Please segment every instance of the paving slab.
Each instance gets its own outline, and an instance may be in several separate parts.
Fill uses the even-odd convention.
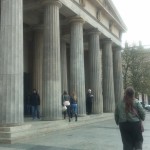
[[[76,126],[76,127],[63,130],[59,130],[48,133],[48,134],[30,138],[20,142],[13,144],[0,144],[0,150],[52,150],[122,150],[122,143],[120,133],[118,126],[116,126],[114,119],[110,118],[112,119],[103,120],[103,121],[99,120],[95,122],[89,124],[85,124],[81,126]],[[150,113],[147,113],[146,120],[144,123],[145,131],[143,134],[144,137],[143,150],[150,150],[150,144],[149,146],[150,136]],[[75,123],[77,122],[73,122],[71,123]]]

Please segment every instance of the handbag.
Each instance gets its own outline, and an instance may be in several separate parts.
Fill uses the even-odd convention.
[[[63,112],[67,110],[67,107],[65,106],[63,106],[62,109]]]
[[[139,118],[140,122],[141,133],[142,132],[144,132],[144,128],[143,123],[138,114],[136,109],[134,108],[133,107],[133,111],[138,118]]]
[[[64,101],[63,105],[64,103],[64,106],[69,106],[70,104],[70,102],[68,101]]]

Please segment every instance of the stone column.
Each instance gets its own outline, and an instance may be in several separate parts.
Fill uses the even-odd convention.
[[[84,61],[84,56],[83,39],[83,24],[84,22],[82,18],[78,17],[75,17],[70,20],[71,26],[71,41],[70,58],[70,89],[71,93],[74,92],[76,93],[78,101],[78,114],[82,116],[86,114],[85,99],[85,86]]]
[[[53,120],[62,119],[61,99],[61,81],[60,62],[60,42],[59,15],[59,8],[61,7],[61,3],[57,0],[41,0],[42,4],[45,6],[44,13],[44,39],[43,64],[43,113],[43,120]]]
[[[98,114],[103,112],[103,104],[102,91],[101,74],[101,62],[100,45],[99,40],[100,32],[98,30],[94,30],[89,32],[90,36],[89,37],[89,67],[90,83],[90,89],[92,90],[94,97],[92,109],[93,113],[94,113]]]
[[[0,125],[8,126],[11,125],[20,125],[24,122],[23,109],[23,5],[22,0],[2,0],[1,3],[1,30],[0,59]]]
[[[87,93],[87,92],[90,87],[90,83],[89,80],[90,82],[89,68],[89,50],[87,49],[88,50],[84,50],[84,61],[85,75],[85,93]]]
[[[114,84],[115,100],[116,105],[118,101],[122,100],[123,92],[123,79],[122,74],[123,76],[122,71],[122,64],[121,53],[121,49],[120,47],[117,47],[113,48],[113,70],[114,80]]]
[[[113,112],[115,108],[114,90],[114,86],[113,73],[113,66],[112,45],[112,41],[109,39],[104,39],[103,42],[103,49],[102,53],[103,65],[103,104],[104,112]]]
[[[63,39],[61,39],[61,85],[62,89],[61,87],[63,93],[64,90],[68,92],[68,84],[67,69],[67,56],[66,45],[66,41]]]
[[[42,111],[42,75],[43,59],[43,37],[44,39],[43,34],[43,26],[36,26],[34,29],[34,45],[33,60],[33,88],[35,88],[38,92],[40,96],[40,114]]]

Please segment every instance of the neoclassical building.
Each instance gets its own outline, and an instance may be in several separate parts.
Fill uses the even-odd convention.
[[[92,110],[94,114],[100,114],[104,112],[113,112],[115,107],[115,103],[120,99],[122,88],[121,48],[121,34],[126,31],[126,26],[119,15],[117,10],[111,0],[1,0],[1,15],[0,22],[1,26],[0,41],[0,125],[5,126],[20,125],[24,123],[24,114],[28,100],[27,96],[33,88],[37,89],[41,98],[41,110],[42,120],[55,120],[62,119],[61,93],[66,89],[69,93],[76,92],[78,99],[78,111],[79,115],[84,116],[86,115],[85,97],[87,89],[92,89],[94,96],[93,106]]]

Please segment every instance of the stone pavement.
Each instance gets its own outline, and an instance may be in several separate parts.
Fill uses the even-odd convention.
[[[97,115],[92,115],[83,117],[79,117],[78,122],[73,121],[74,117],[70,123],[67,118],[65,121],[64,119],[55,121],[46,121],[34,120],[34,121],[30,118],[25,118],[25,122],[24,124],[20,126],[8,127],[0,127],[0,143],[10,144],[11,143],[15,143],[19,141],[19,140],[31,138],[32,137],[44,135],[49,133],[53,131],[63,130],[73,128],[79,126],[81,126],[85,124],[89,124],[101,120],[101,121],[109,119],[113,117],[113,114],[111,113],[103,113],[105,114]]]
[[[120,134],[118,127],[118,126],[115,125],[114,119],[110,118],[111,119],[100,119],[96,121],[93,119],[94,121],[88,124],[88,123],[83,124],[79,126],[69,127],[71,128],[58,130],[49,133],[43,136],[43,135],[30,138],[23,141],[21,141],[15,144],[8,145],[4,144],[0,144],[0,150],[122,150],[122,144]],[[145,131],[143,135],[144,137],[144,141],[143,150],[150,150],[150,143],[149,145],[150,137],[150,113],[147,113],[146,120],[144,123],[145,129]],[[76,122],[72,120],[71,124],[81,124],[82,121]],[[92,117],[95,118],[93,117],[95,116],[91,116],[89,117],[92,121]],[[89,121],[85,119],[87,123],[88,122],[91,122]]]

